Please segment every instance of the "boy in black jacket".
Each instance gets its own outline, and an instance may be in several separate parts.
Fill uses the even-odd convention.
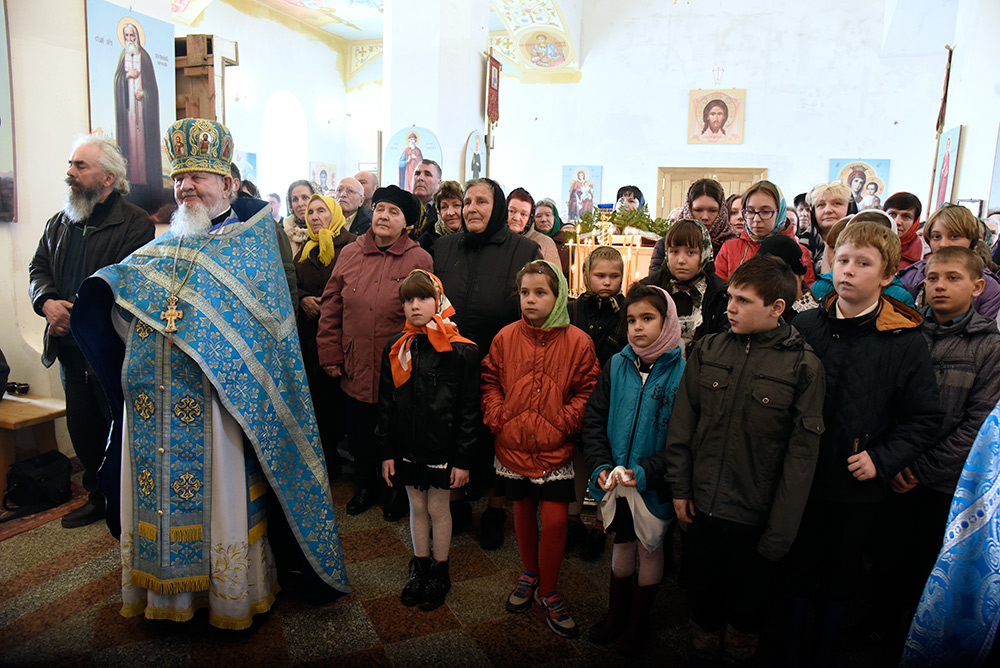
[[[817,597],[816,634],[812,666],[832,665],[836,642],[848,601],[863,590],[862,554],[872,522],[887,493],[889,482],[931,445],[944,417],[933,368],[920,328],[923,319],[918,312],[880,293],[892,281],[899,263],[900,243],[895,233],[876,223],[863,222],[849,225],[837,240],[833,265],[834,289],[819,308],[797,315],[795,325],[820,358],[826,370],[825,428],[813,487],[790,558],[790,580],[793,596],[786,625],[786,660],[796,663],[801,642],[801,623],[807,594]]]
[[[482,422],[479,397],[480,358],[475,343],[460,336],[450,317],[455,311],[443,292],[439,278],[419,268],[401,282],[399,292],[406,320],[403,332],[388,341],[383,355],[379,394],[379,417],[376,431],[382,452],[382,472],[388,486],[404,485],[410,503],[410,526],[414,555],[409,567],[409,578],[401,593],[402,604],[431,611],[443,604],[450,585],[448,553],[453,530],[449,504],[450,492],[467,484],[478,427]],[[430,533],[433,526],[433,553]]]
[[[616,354],[622,350],[626,342],[621,310],[624,299],[622,292],[624,262],[618,250],[605,246],[598,246],[584,259],[582,270],[585,292],[567,305],[571,324],[586,332],[593,340],[597,358],[601,368]],[[570,504],[567,532],[567,552],[582,543],[579,554],[585,561],[596,561],[606,547],[606,537],[599,507],[594,526],[588,534],[580,516],[588,483],[587,466],[581,451],[579,447],[574,459],[577,502]]]

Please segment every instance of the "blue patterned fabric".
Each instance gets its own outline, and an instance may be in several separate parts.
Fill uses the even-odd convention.
[[[182,240],[167,232],[120,263],[101,270],[84,284],[101,280],[113,289],[116,307],[131,319],[122,382],[133,450],[140,459],[161,446],[166,435],[172,452],[183,455],[153,483],[167,496],[138,501],[138,520],[168,531],[157,512],[169,496],[171,517],[199,511],[210,488],[211,425],[207,406],[213,386],[226,410],[240,425],[261,466],[248,468],[248,491],[261,471],[277,498],[307,559],[325,582],[340,591],[349,591],[325,464],[303,366],[295,319],[281,269],[281,261],[269,208],[259,201],[236,201],[236,211],[220,235]],[[176,306],[183,314],[172,334],[165,333],[167,298],[181,283]],[[263,518],[263,498],[250,494],[250,530]],[[172,563],[204,569],[200,555],[188,552]],[[84,331],[77,333],[85,352],[97,348]],[[93,286],[80,290],[86,305],[99,291]],[[142,461],[136,463],[136,494],[141,495]],[[86,326],[94,315],[90,314],[77,322]]]
[[[966,461],[953,499],[941,552],[928,580],[911,626],[900,665],[907,667],[946,666],[985,666],[994,643],[1000,618],[1000,475],[1000,403],[984,423]]]

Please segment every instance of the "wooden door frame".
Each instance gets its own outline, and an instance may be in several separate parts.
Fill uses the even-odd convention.
[[[657,167],[657,188],[655,217],[667,218],[671,209],[683,205],[689,184],[700,178],[711,178],[721,182],[728,197],[730,193],[725,185],[737,182],[748,182],[747,185],[760,180],[767,179],[768,169],[749,167]],[[740,188],[738,192],[742,192],[744,188]]]

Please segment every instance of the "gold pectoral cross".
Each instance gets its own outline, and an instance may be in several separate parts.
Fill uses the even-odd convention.
[[[167,301],[167,310],[161,311],[160,318],[168,323],[163,330],[168,333],[173,333],[178,331],[174,322],[183,318],[183,311],[176,308],[177,300],[176,296],[170,295]]]

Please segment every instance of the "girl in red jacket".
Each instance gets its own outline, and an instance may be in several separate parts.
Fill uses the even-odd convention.
[[[580,432],[584,409],[600,371],[590,336],[570,324],[567,308],[567,281],[557,266],[542,260],[527,263],[516,276],[522,319],[501,329],[482,365],[482,402],[484,421],[495,435],[496,493],[513,501],[516,537],[524,571],[505,605],[510,612],[522,612],[532,607],[533,600],[538,603],[538,612],[555,634],[572,639],[580,633],[556,589],[559,571],[564,552],[569,502],[574,500],[573,436]],[[541,541],[536,519],[539,502],[541,506]]]

